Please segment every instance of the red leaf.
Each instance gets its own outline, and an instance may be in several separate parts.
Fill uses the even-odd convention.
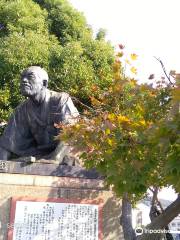
[[[120,44],[118,44],[118,45],[120,49],[124,49],[126,47],[124,45]]]

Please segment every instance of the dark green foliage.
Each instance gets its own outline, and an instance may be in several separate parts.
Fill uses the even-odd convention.
[[[106,36],[106,30],[101,28],[102,29],[99,29],[98,33],[96,35],[96,39],[99,40],[104,40]]]
[[[88,102],[89,97],[97,94],[91,89],[95,85],[99,86],[99,90],[106,88],[112,80],[112,65],[114,57],[114,49],[102,38],[93,39],[91,29],[88,25],[84,16],[76,10],[65,0],[14,0],[8,1],[4,0],[0,0],[0,91],[1,95],[0,104],[0,121],[7,120],[9,114],[17,105],[22,98],[19,92],[19,76],[21,71],[25,68],[31,65],[38,65],[43,67],[48,71],[50,79],[49,88],[60,91],[66,91],[75,96],[80,98],[83,102]]]
[[[86,23],[86,20],[84,16],[77,11],[75,11],[69,3],[65,0],[35,0],[35,2],[39,3],[40,6],[48,11],[48,18],[49,28],[50,32],[56,35],[62,45],[65,45],[67,42],[72,41],[86,40],[87,38],[91,39],[92,37],[92,32],[91,30]]]

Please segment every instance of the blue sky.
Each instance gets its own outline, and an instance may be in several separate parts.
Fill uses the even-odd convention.
[[[86,17],[87,21],[96,32],[100,28],[105,28],[107,31],[107,39],[111,41],[114,46],[120,43],[126,46],[126,51],[130,53],[135,53],[139,56],[137,61],[138,73],[137,77],[144,81],[148,78],[151,73],[156,73],[158,77],[163,74],[160,66],[153,56],[160,57],[165,65],[168,71],[173,70],[180,72],[180,36],[179,32],[180,4],[180,0],[70,0],[73,6],[82,12],[83,12]]]

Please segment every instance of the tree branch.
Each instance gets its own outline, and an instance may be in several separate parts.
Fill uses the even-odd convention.
[[[81,102],[78,98],[71,96],[71,100],[72,99],[77,102],[84,107],[88,109],[93,112],[95,112],[95,110],[87,105]]]
[[[166,69],[161,59],[154,56],[155,59],[160,63],[164,73],[166,77],[172,86],[174,87],[174,86],[173,82],[172,82],[170,77],[167,73]]]
[[[180,212],[180,195],[178,195],[177,199],[166,208],[163,213],[156,217],[150,224],[146,226],[146,229],[149,229],[158,230],[166,228],[166,227]],[[138,240],[152,240],[158,239],[158,233],[145,233],[139,237]]]

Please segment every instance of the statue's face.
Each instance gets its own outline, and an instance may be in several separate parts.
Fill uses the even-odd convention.
[[[27,96],[25,97],[30,97],[35,96],[40,93],[40,92],[45,90],[45,88],[43,84],[43,80],[41,76],[38,72],[39,71],[34,70],[32,71],[27,71],[23,72],[21,76],[21,80],[20,87],[22,95]]]

